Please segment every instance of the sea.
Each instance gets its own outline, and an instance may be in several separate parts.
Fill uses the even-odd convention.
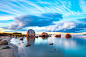
[[[21,42],[20,38],[12,38],[10,42],[11,43],[14,45],[16,45],[18,48],[18,53],[23,56],[24,54],[24,57],[25,57],[24,53],[25,55],[27,52],[28,56],[33,57],[86,57],[86,35],[72,35],[72,37],[70,38],[66,38],[64,33],[63,35],[62,33],[61,38],[59,38],[55,37],[55,34],[52,35],[50,36],[52,37],[40,37],[36,38],[30,37],[31,38],[24,37],[24,38]],[[31,44],[31,46],[26,47],[27,44]],[[48,45],[51,43],[54,43],[52,45]]]

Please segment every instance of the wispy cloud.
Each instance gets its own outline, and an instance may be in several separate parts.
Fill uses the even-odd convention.
[[[0,16],[0,20],[13,20],[15,17],[16,16]]]
[[[86,1],[84,0],[80,0],[80,6],[82,10],[82,11],[86,13]]]

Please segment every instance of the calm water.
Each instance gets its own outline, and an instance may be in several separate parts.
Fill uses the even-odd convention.
[[[66,39],[64,35],[63,34],[61,38],[59,38],[53,37],[56,35],[52,35],[52,37],[44,38],[41,37],[37,38],[33,39],[35,38],[29,38],[29,39],[25,37],[24,36],[24,40],[23,41],[19,40],[21,38],[14,39],[16,38],[12,38],[11,41],[11,43],[17,46],[18,46],[18,51],[20,55],[22,55],[26,52],[30,57],[44,57],[42,56],[47,57],[51,57],[49,56],[54,57],[58,57],[56,56],[61,57],[86,57],[86,35],[72,35],[72,38],[67,39],[67,37]],[[28,43],[32,45],[27,47],[26,46]],[[49,45],[49,43],[53,43],[53,45]],[[22,43],[23,42],[25,43]]]

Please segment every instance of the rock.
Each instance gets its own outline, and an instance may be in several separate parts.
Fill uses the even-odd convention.
[[[55,48],[54,50],[56,50]]]
[[[35,31],[31,29],[27,31],[27,37],[34,37],[35,35]]]
[[[22,40],[23,40],[23,36],[22,38],[19,39]]]
[[[53,45],[53,43],[49,43],[49,45]]]
[[[22,43],[24,43],[23,41]]]
[[[42,35],[39,35],[39,37],[42,37]]]
[[[67,38],[71,38],[72,37],[71,34],[66,34],[65,38],[66,37]]]
[[[11,47],[7,46],[5,46],[0,49],[9,49]]]
[[[40,35],[38,36],[40,37],[49,37],[49,35],[45,32],[44,32]]]
[[[0,45],[8,45],[8,41],[6,40],[2,40],[0,43]]]
[[[1,38],[0,41],[2,40]]]
[[[57,35],[54,37],[61,38],[61,33],[60,35]]]
[[[35,36],[35,38],[38,38],[38,36]]]
[[[26,47],[31,46],[31,44],[27,44]]]

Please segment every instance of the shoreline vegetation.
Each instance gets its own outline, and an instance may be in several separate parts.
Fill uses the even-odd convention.
[[[13,33],[0,33],[0,36],[17,36],[21,37],[28,36],[25,34],[15,32]]]

